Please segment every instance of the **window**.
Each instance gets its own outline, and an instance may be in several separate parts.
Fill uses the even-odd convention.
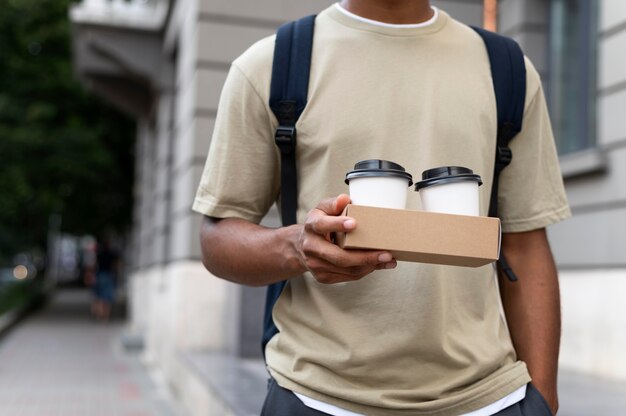
[[[597,0],[552,0],[550,22],[550,54],[549,58],[550,72],[549,95],[551,113],[556,142],[560,155],[589,148],[595,145],[596,90]]]

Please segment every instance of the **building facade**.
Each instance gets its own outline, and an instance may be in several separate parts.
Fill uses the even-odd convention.
[[[231,62],[258,39],[272,34],[283,22],[324,9],[333,1],[254,0],[84,0],[72,7],[75,74],[92,90],[137,119],[135,202],[130,289],[129,333],[143,343],[145,362],[165,380],[194,414],[239,414],[236,406],[228,401],[222,387],[208,387],[198,374],[222,370],[264,378],[258,361],[264,289],[240,287],[210,276],[201,264],[199,237],[201,218],[190,209],[211,139],[220,92]],[[626,348],[625,315],[619,296],[626,293],[626,146],[626,129],[618,117],[626,108],[626,42],[626,2],[618,0],[499,0],[498,30],[516,39],[540,72],[550,104],[566,186],[574,214],[573,218],[550,229],[550,237],[561,275],[564,320],[562,366],[594,374],[626,379],[626,357],[619,353]],[[432,0],[434,4],[467,24],[481,25],[484,18],[482,0]],[[268,226],[280,225],[275,209],[263,221]]]

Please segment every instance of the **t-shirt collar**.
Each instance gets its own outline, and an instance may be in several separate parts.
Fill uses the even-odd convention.
[[[437,32],[445,26],[448,18],[447,14],[441,10],[432,6],[434,14],[428,21],[415,24],[391,24],[368,19],[354,14],[344,9],[337,2],[322,12],[341,24],[358,30],[377,33],[390,36],[398,36],[402,37],[429,34]]]
[[[351,12],[346,9],[339,3],[335,3],[334,7],[347,16],[351,18],[359,21],[368,24],[381,27],[405,29],[420,28],[426,27],[435,23],[438,17],[439,11],[437,7],[431,6],[431,8],[433,11],[433,16],[428,20],[424,22],[412,24],[392,24],[378,21],[366,18],[355,14]]]

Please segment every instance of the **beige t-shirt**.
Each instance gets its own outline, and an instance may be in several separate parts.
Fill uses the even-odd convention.
[[[321,401],[367,415],[432,415],[451,416],[476,410],[500,399],[530,381],[524,363],[518,362],[500,311],[498,290],[491,265],[476,269],[400,262],[395,270],[377,271],[356,282],[323,286],[308,274],[290,279],[275,306],[273,317],[280,332],[266,346],[267,367],[281,386]],[[396,161],[418,177],[423,170],[442,165],[467,166],[482,176],[481,213],[487,214],[493,171],[496,127],[495,101],[485,45],[474,31],[441,12],[433,24],[412,29],[376,26],[349,18],[332,6],[317,17],[307,106],[297,124],[298,136],[298,220],[325,198],[347,191],[343,176],[360,160],[376,158]],[[274,37],[259,41],[233,63],[222,94],[209,157],[192,209],[211,217],[238,217],[258,223],[279,196],[279,155],[273,136],[277,122],[268,106]],[[527,60],[527,91],[523,131],[512,141],[513,160],[500,177],[499,208],[505,233],[542,228],[569,215],[541,84],[536,70]],[[418,194],[410,192],[408,209],[420,209]]]

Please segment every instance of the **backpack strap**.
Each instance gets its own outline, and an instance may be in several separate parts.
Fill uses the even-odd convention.
[[[297,200],[298,194],[296,160],[296,153],[297,133],[295,125],[306,105],[311,61],[315,15],[311,15],[283,25],[277,30],[273,61],[269,105],[279,124],[275,133],[275,141],[280,151],[281,157],[280,171],[281,179],[280,183],[281,217],[283,226],[296,224]],[[285,285],[284,281],[267,286],[262,344],[263,354],[268,341],[278,332],[272,317],[273,308]]]
[[[297,134],[295,125],[306,105],[308,89],[315,15],[311,15],[279,27],[276,37],[275,49],[273,62],[269,104],[272,111],[278,120],[279,125],[275,133],[275,141],[280,150],[281,156],[281,214],[283,226],[296,224],[297,195],[296,147]]]
[[[512,153],[509,147],[509,142],[521,131],[524,109],[526,90],[526,71],[523,53],[517,42],[507,37],[476,27],[472,27],[482,38],[488,52],[497,107],[497,142],[495,154],[495,163],[493,181],[490,199],[489,216],[498,217],[498,191],[500,174],[505,167],[509,165],[512,159]],[[501,255],[498,263],[503,271],[511,281],[518,280],[503,255]]]

